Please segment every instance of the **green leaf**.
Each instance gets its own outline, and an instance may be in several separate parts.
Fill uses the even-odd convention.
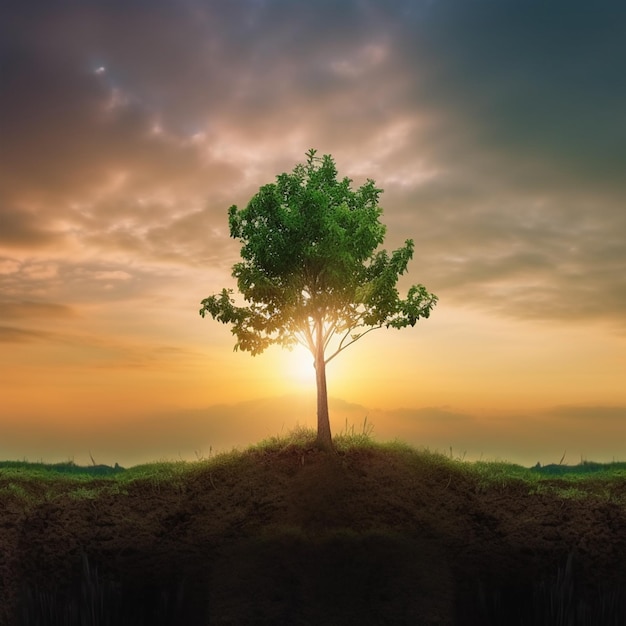
[[[248,306],[237,307],[228,289],[202,300],[201,316],[209,314],[217,321],[231,325],[236,340],[235,349],[260,354],[273,343],[290,348],[300,336],[313,352],[320,341],[327,342],[334,334],[342,336],[338,348],[331,358],[371,330],[382,327],[403,328],[429,316],[438,299],[421,285],[411,286],[405,299],[400,298],[397,288],[399,276],[405,273],[415,250],[412,239],[390,254],[377,248],[384,242],[386,227],[379,221],[383,211],[378,204],[381,192],[370,179],[354,191],[350,178],[337,179],[337,170],[331,155],[318,156],[313,148],[306,154],[306,163],[296,165],[292,172],[278,175],[275,182],[262,186],[243,210],[234,205],[227,210],[230,235],[241,242],[241,260],[231,268],[239,290]],[[317,328],[325,328],[324,337],[313,337]]]

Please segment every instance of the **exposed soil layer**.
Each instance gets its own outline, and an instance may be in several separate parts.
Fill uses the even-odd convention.
[[[585,480],[585,493],[572,497],[556,496],[547,489],[538,492],[521,480],[485,487],[455,468],[370,449],[359,449],[336,457],[292,446],[281,450],[249,452],[236,464],[198,466],[184,481],[161,484],[139,481],[129,483],[124,493],[107,493],[106,489],[94,498],[59,492],[31,507],[2,487],[0,530],[0,623],[7,626],[56,625],[99,625],[316,624],[410,624],[443,625],[495,624],[618,625],[626,622],[626,480],[601,484],[603,497],[595,496],[593,479]]]

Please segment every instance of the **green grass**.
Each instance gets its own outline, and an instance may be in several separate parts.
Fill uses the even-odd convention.
[[[304,454],[315,447],[315,431],[307,428],[297,428],[288,434],[271,437],[247,448],[213,455],[209,458],[195,461],[158,461],[128,468],[97,466],[79,466],[71,462],[51,464],[22,461],[0,461],[0,498],[11,497],[22,500],[25,505],[67,496],[76,499],[94,499],[103,494],[127,494],[131,485],[138,485],[157,492],[164,487],[184,490],[186,481],[193,479],[195,474],[208,472],[235,472],[262,456],[279,455],[288,452]],[[564,498],[582,498],[590,496],[608,500],[615,500],[611,487],[615,480],[626,480],[626,461],[603,464],[585,461],[575,466],[554,465],[531,468],[501,461],[468,461],[426,449],[416,449],[401,441],[379,442],[371,438],[371,429],[365,420],[360,431],[347,427],[333,439],[339,458],[357,454],[377,455],[419,471],[422,475],[446,473],[449,477],[449,482],[458,481],[472,485],[476,492],[522,488],[530,493],[549,494]]]

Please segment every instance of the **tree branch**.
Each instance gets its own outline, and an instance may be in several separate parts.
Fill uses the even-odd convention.
[[[336,324],[334,323],[330,325],[328,332],[324,334],[324,342],[323,346],[325,351],[330,343],[330,342],[336,331]]]
[[[355,337],[347,344],[343,345],[343,343],[347,337],[351,335],[351,331],[358,327],[353,327],[347,331],[345,335],[341,339],[339,346],[335,352],[325,360],[326,365],[341,352],[354,343],[370,332],[374,330],[382,328],[383,326],[381,323],[380,325],[371,327],[366,330]]]
[[[309,320],[307,322],[304,328],[306,343],[305,347],[308,348],[312,355],[315,355],[315,344],[311,327]]]

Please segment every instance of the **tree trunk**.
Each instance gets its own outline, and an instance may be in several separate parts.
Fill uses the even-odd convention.
[[[317,395],[317,438],[316,442],[317,446],[323,450],[330,451],[334,451],[330,427],[327,390],[325,365],[323,339],[323,330],[321,320],[318,320],[316,324],[316,339],[317,343],[316,348],[315,362]]]

